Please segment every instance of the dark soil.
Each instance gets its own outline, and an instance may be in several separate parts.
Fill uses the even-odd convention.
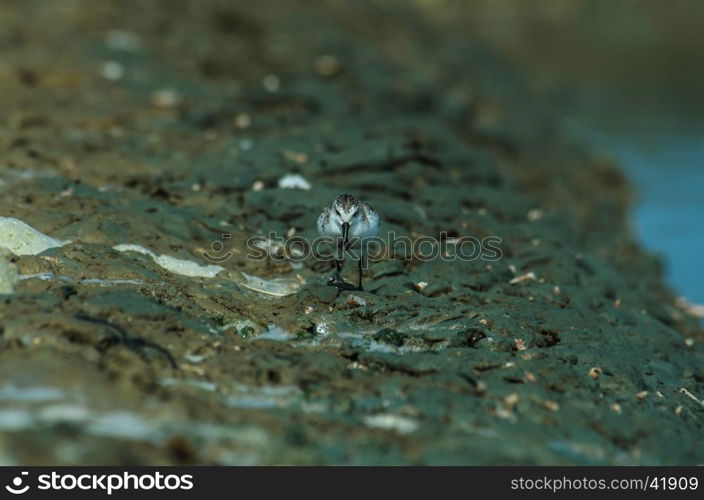
[[[0,304],[0,464],[694,464],[703,462],[704,390],[704,337],[694,319],[677,309],[662,280],[658,261],[633,244],[626,223],[631,191],[617,169],[561,135],[560,110],[531,101],[520,76],[474,45],[466,34],[437,25],[402,3],[252,2],[199,1],[85,2],[5,1],[0,6],[0,215],[16,218],[68,244],[39,254],[11,257],[22,278]],[[363,292],[338,291],[326,285],[331,263],[247,260],[247,238],[273,233],[313,238],[319,211],[342,191],[357,194],[382,214],[382,235],[500,237],[501,260],[402,259],[392,253],[369,267]],[[205,264],[230,252],[216,277],[192,277],[170,272],[146,255],[112,248],[120,244],[138,244],[156,253]],[[301,174],[312,186],[310,190],[277,187],[285,174]]]

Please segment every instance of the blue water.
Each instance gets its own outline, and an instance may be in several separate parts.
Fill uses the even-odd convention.
[[[676,293],[695,303],[704,304],[704,134],[636,134],[603,133],[592,129],[583,132],[598,150],[606,152],[619,163],[634,185],[637,193],[636,204],[632,213],[634,230],[638,239],[644,247],[661,255],[664,259],[667,281]]]

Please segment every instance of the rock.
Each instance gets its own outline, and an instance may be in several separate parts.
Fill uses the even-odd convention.
[[[0,247],[10,251],[16,255],[35,255],[43,252],[48,249],[62,246],[68,243],[50,237],[40,232],[19,219],[8,217],[0,217]]]
[[[0,294],[12,294],[14,290],[14,287],[18,279],[17,269],[15,265],[10,262],[10,256],[6,251],[0,250]]]

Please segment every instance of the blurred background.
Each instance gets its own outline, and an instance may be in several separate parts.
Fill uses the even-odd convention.
[[[704,2],[573,0],[236,0],[3,0],[0,4],[0,216],[20,218],[30,240],[54,238],[49,253],[4,257],[6,282],[15,295],[0,301],[0,464],[318,464],[682,464],[703,463],[701,398],[704,393],[703,333],[661,285],[660,261],[674,293],[704,304],[701,267],[704,103],[701,99]],[[375,285],[357,301],[324,285],[330,269],[327,263],[258,262],[237,251],[216,275],[174,273],[157,254],[194,263],[225,233],[236,251],[253,235],[313,236],[316,214],[342,190],[361,193],[382,213],[387,229],[421,237],[449,229],[458,235],[498,235],[505,239],[506,259],[490,266],[481,261],[381,262],[366,279]],[[310,188],[281,190],[289,173],[304,176]],[[4,242],[27,241],[3,230]],[[633,235],[660,260],[634,246]]]
[[[572,134],[614,159],[625,171],[636,191],[636,201],[631,218],[635,235],[646,248],[663,256],[668,282],[679,295],[699,304],[704,303],[702,260],[704,253],[704,102],[704,2],[685,0],[668,1],[552,0],[525,1],[517,0],[416,0],[430,18],[463,29],[489,49],[523,70],[535,96],[563,109]]]

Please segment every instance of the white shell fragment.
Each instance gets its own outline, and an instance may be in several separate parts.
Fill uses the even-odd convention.
[[[364,423],[369,427],[384,429],[389,430],[393,430],[401,434],[408,434],[413,432],[418,429],[419,425],[415,420],[402,416],[390,414],[378,414],[364,417]]]
[[[510,280],[508,283],[512,285],[521,283],[526,281],[533,280],[533,281],[537,279],[537,278],[534,272],[529,272],[522,275],[516,277]]]
[[[246,288],[265,294],[275,296],[286,296],[297,292],[301,288],[301,283],[295,279],[279,278],[271,280],[267,280],[241,272],[241,276],[245,279],[239,283]]]
[[[349,295],[346,300],[346,304],[353,307],[362,307],[367,306],[367,303],[365,299],[361,297],[354,295]]]
[[[264,339],[282,341],[286,341],[295,338],[295,335],[285,330],[277,325],[272,324],[268,326],[267,330],[263,332],[256,338],[259,339]]]
[[[150,256],[159,266],[173,273],[191,277],[200,277],[213,278],[221,271],[225,269],[221,266],[213,265],[202,266],[192,261],[188,260],[179,259],[166,255],[157,255],[153,252],[139,245],[127,244],[122,244],[112,247],[116,250],[122,252],[131,251]]]
[[[62,246],[70,242],[52,238],[40,232],[19,219],[8,217],[0,217],[0,248],[4,248],[16,255],[36,255],[43,252],[48,249]]]
[[[278,182],[278,187],[284,189],[296,189],[311,190],[311,184],[304,178],[300,175],[296,174],[287,174],[280,178]]]

